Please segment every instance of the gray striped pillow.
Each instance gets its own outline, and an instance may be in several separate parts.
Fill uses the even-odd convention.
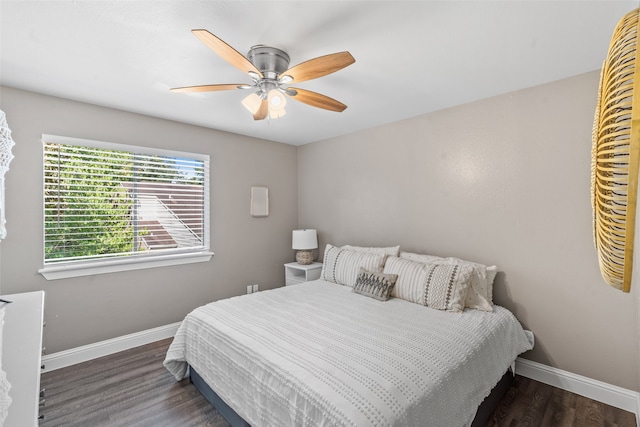
[[[460,312],[464,309],[465,298],[467,293],[473,268],[464,264],[426,264],[396,257],[389,257],[385,263],[384,274],[397,274],[398,278],[392,292],[392,296],[440,310]]]
[[[323,265],[321,275],[321,279],[339,284],[353,287],[356,281],[360,268],[375,272],[381,272],[385,259],[385,255],[343,249],[329,244],[327,244],[324,252]]]

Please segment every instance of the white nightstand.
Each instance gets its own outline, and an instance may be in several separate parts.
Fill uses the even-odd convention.
[[[284,264],[285,270],[285,285],[293,285],[308,281],[316,280],[320,278],[322,267],[322,263],[317,262],[307,265],[302,265],[296,262],[291,263]]]

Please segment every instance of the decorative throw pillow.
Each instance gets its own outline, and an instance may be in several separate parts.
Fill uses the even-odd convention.
[[[396,257],[389,257],[385,265],[384,272],[388,274],[397,274],[398,278],[394,290],[397,297],[436,309],[458,312],[464,311],[465,298],[470,284],[470,280],[473,270],[471,266],[464,264],[426,264]]]
[[[391,295],[391,291],[393,288],[397,279],[397,275],[393,274],[386,274],[378,272],[373,272],[360,268],[357,278],[352,290],[354,292],[374,298],[383,301],[387,301]]]
[[[471,266],[460,264],[432,264],[427,266],[427,281],[425,284],[423,304],[436,309],[460,312],[464,310],[465,304],[465,300],[470,284],[470,280],[473,270]]]
[[[364,247],[348,245],[343,245],[342,249],[352,250],[371,253],[386,255],[391,256],[398,256],[400,246],[386,247]]]
[[[421,303],[421,297],[423,285],[426,280],[426,273],[425,264],[397,257],[388,257],[385,263],[384,270],[384,274],[396,274],[398,278],[392,292],[391,296],[395,297],[416,303]]]
[[[465,306],[484,311],[493,311],[492,294],[492,289],[493,279],[497,271],[497,267],[491,265],[492,277],[488,266],[451,257],[446,259],[447,264],[462,264],[470,266],[473,271],[471,276],[470,285],[465,301]]]
[[[473,269],[470,286],[465,299],[465,307],[473,308],[484,311],[493,311],[493,300],[492,295],[494,278],[497,272],[497,266],[492,266],[488,267],[484,265],[452,257],[445,258],[429,255],[405,252],[401,252],[399,257],[428,264],[432,263],[449,264],[463,264],[470,265]]]
[[[360,268],[364,268],[369,271],[381,272],[386,257],[385,255],[349,250],[327,244],[325,250],[321,275],[321,279],[339,284],[353,287],[356,281]]]

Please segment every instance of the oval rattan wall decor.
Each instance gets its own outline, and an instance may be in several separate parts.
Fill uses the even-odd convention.
[[[591,190],[593,210],[594,241],[599,261],[600,271],[606,283],[615,288],[626,292],[630,292],[632,272],[638,181],[638,166],[640,151],[640,84],[640,69],[636,66],[639,44],[639,23],[640,9],[636,9],[623,17],[615,28],[601,74],[593,131],[592,152]]]

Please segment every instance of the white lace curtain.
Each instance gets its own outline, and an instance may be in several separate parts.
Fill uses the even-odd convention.
[[[11,136],[11,131],[8,126],[5,113],[0,109],[0,240],[6,238],[5,216],[4,175],[9,168],[9,164],[13,158],[11,151],[12,148],[15,144]]]

